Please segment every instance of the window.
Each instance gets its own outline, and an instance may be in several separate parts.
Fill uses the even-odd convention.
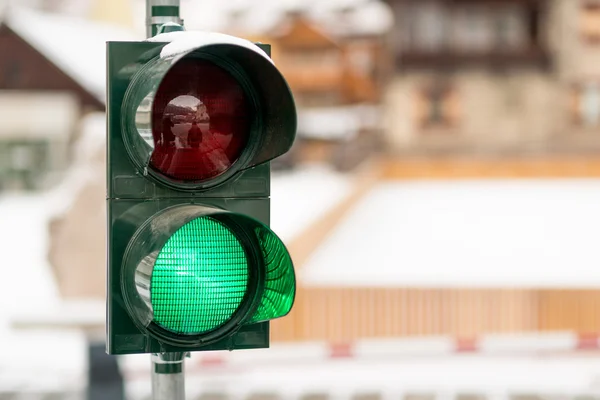
[[[417,124],[423,128],[448,127],[455,125],[458,121],[459,117],[459,100],[456,91],[445,84],[434,84],[418,91],[416,97],[416,110]]]
[[[49,170],[53,167],[48,164],[48,143],[45,141],[15,141],[13,142],[5,142],[0,145],[0,154],[4,154],[3,161],[0,166],[0,174],[3,180],[0,184],[6,188],[11,188],[17,190],[21,190],[25,189],[30,190],[37,188]]]
[[[300,398],[300,400],[329,400],[330,398],[329,394],[327,393],[304,393]]]
[[[21,63],[17,61],[13,60],[7,60],[5,64],[0,68],[2,71],[0,82],[5,88],[17,88],[24,83],[23,67]]]
[[[277,393],[267,392],[259,392],[255,393],[252,393],[247,396],[246,400],[281,400],[282,397]]]
[[[575,85],[572,91],[571,107],[571,111],[574,121],[579,124],[586,127],[596,127],[600,126],[600,81],[598,82],[590,82],[579,85]]]
[[[339,92],[331,91],[324,92],[320,91],[308,92],[297,93],[294,95],[297,104],[302,107],[328,107],[333,106],[340,105],[342,99]]]
[[[592,2],[584,4],[582,8],[581,16],[581,20],[580,27],[582,36],[585,41],[595,43],[600,42],[600,2]]]
[[[543,396],[535,394],[514,394],[509,397],[510,400],[546,400]]]
[[[441,4],[423,1],[411,4],[411,8],[409,12],[410,18],[408,21],[408,26],[410,41],[409,47],[415,50],[429,52],[438,51],[444,48],[446,43],[447,37],[446,32],[447,16],[446,11]]]
[[[349,61],[350,65],[354,71],[362,75],[370,76],[374,68],[373,57],[372,53],[368,47],[362,46],[349,47]]]
[[[436,395],[432,393],[407,393],[403,398],[403,400],[434,400],[436,399]]]
[[[456,395],[456,400],[487,400],[487,396],[486,396],[482,394],[474,393],[460,393]]]
[[[516,5],[503,5],[498,8],[497,12],[495,12],[495,33],[496,45],[500,50],[515,49],[522,49],[526,47],[527,43],[527,39],[526,22],[524,10]]]
[[[350,398],[353,400],[381,400],[383,395],[379,392],[363,392],[361,393],[356,393]]]
[[[6,143],[2,142],[0,142],[0,176],[3,172],[7,171],[10,167],[10,158],[9,154],[10,154],[9,150],[10,150]]]
[[[493,41],[494,37],[493,33],[492,16],[486,8],[475,5],[472,5],[456,10],[453,22],[454,26],[453,33],[454,31],[453,42],[454,46],[458,51],[473,52],[485,52],[491,50],[494,45]]]
[[[584,125],[589,126],[598,126],[600,121],[600,94],[599,85],[595,83],[584,85],[581,95],[580,112]]]
[[[11,151],[11,169],[15,171],[28,171],[33,168],[34,160],[34,148],[29,145],[24,144],[12,146]]]
[[[279,57],[285,64],[298,68],[317,68],[334,66],[338,66],[341,60],[341,53],[338,48],[329,48],[325,49],[313,49],[293,50],[289,50],[281,53]]]
[[[198,395],[197,400],[229,400],[230,398],[226,393],[220,392],[204,392],[199,397]]]

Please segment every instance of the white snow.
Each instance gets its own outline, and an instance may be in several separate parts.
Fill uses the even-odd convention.
[[[393,14],[390,6],[382,1],[374,0],[262,0],[259,5],[250,0],[225,1],[217,0],[211,0],[197,1],[190,0],[181,2],[181,15],[187,28],[192,29],[225,31],[229,29],[250,34],[266,34],[284,20],[289,12],[303,12],[310,19],[319,23],[323,30],[342,35],[353,34],[382,34],[388,31],[393,23]]]
[[[0,361],[0,393],[12,387],[13,390],[33,392],[37,391],[48,392],[55,391],[60,392],[79,391],[84,390],[87,383],[87,340],[84,333],[75,331],[57,330],[38,330],[34,331],[16,331],[0,337],[5,344]]]
[[[47,205],[48,198],[43,195],[18,196],[0,197],[0,234],[2,269],[2,279],[0,279],[0,335],[7,331],[11,318],[24,310],[58,302],[58,289],[47,258],[49,233],[48,225],[49,215]]]
[[[68,176],[61,185],[51,191],[33,194],[13,194],[0,196],[0,246],[3,276],[0,280],[0,340],[11,344],[3,352],[0,358],[0,392],[7,389],[7,381],[17,390],[81,390],[85,384],[87,365],[87,341],[85,333],[75,330],[55,329],[60,327],[71,328],[82,325],[97,327],[103,325],[105,305],[103,301],[65,301],[60,298],[57,284],[48,257],[50,233],[48,224],[52,218],[69,208],[80,188],[91,179],[99,179],[97,170],[89,161],[102,151],[105,141],[105,113],[88,114],[83,121],[82,137],[75,147],[75,163]]]
[[[74,160],[60,183],[46,194],[45,207],[50,218],[58,217],[69,209],[85,185],[95,180],[105,181],[105,173],[104,153],[106,142],[106,113],[89,113],[81,121],[81,135],[73,147]]]
[[[575,392],[589,390],[594,379],[600,368],[600,361],[596,358],[583,359],[564,357],[547,358],[525,357],[496,358],[492,359],[480,356],[466,357],[449,356],[381,362],[351,361],[333,361],[301,365],[293,364],[284,368],[277,366],[258,368],[243,376],[235,383],[249,391],[263,392],[269,390],[284,394],[299,394],[303,392],[328,392],[334,395],[347,396],[359,392],[391,394],[390,398],[402,398],[399,394],[403,392],[430,393],[451,392],[447,394],[482,392],[488,394],[503,390],[534,392]]]
[[[487,396],[488,400],[508,400],[510,395],[521,394],[550,395],[561,395],[553,398],[569,398],[574,395],[597,393],[597,382],[600,365],[598,357],[570,355],[540,357],[536,355],[496,357],[473,355],[392,358],[374,361],[350,359],[345,360],[325,359],[308,362],[270,363],[250,363],[239,369],[214,369],[198,366],[192,371],[194,358],[187,361],[186,378],[190,394],[197,396],[203,393],[223,393],[234,399],[242,399],[261,394],[271,393],[282,399],[300,399],[309,394],[328,394],[331,399],[351,399],[353,395],[376,393],[387,399],[402,399],[406,394],[421,395],[433,394],[438,399],[455,399],[458,394],[471,394]],[[148,391],[149,379],[144,374],[144,380],[140,379],[131,386],[133,398],[140,398],[144,390]]]
[[[81,121],[81,135],[77,141],[74,148],[75,162],[79,164],[84,164],[90,161],[91,158],[97,157],[99,153],[105,149],[106,143],[106,114],[102,112],[95,113],[89,113],[84,116]]]
[[[187,32],[175,32],[159,35],[149,39],[149,41],[161,41],[172,40],[169,44],[165,45],[161,51],[161,58],[180,55],[202,47],[217,44],[228,44],[242,47],[253,51],[267,59],[272,63],[272,61],[264,51],[250,41],[229,35],[215,32],[206,32],[191,31]]]
[[[600,180],[531,180],[493,181],[427,181],[407,183],[382,183],[363,198],[315,253],[301,271],[304,284],[317,285],[417,287],[600,287],[600,277],[597,232],[600,226]]]
[[[282,172],[274,173],[271,182],[271,228],[286,243],[290,241],[346,198],[352,188],[352,177],[338,173],[325,166],[317,165],[310,165],[290,172]]]
[[[389,31],[394,23],[394,19],[393,14],[388,4],[378,1],[365,1],[358,3],[354,0],[343,0],[336,5],[334,1],[329,7],[319,7],[311,10],[310,15],[314,21],[323,26],[325,30],[335,35],[345,36],[348,35],[380,35]],[[329,4],[329,1],[323,3]]]
[[[101,102],[105,102],[106,68],[106,42],[121,40],[139,40],[144,38],[117,26],[93,22],[88,20],[54,14],[48,14],[15,6],[10,8],[3,22],[44,55],[57,66],[85,88]]]

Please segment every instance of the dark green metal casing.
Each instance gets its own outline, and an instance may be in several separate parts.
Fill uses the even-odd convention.
[[[265,322],[243,326],[233,335],[208,345],[196,347],[181,347],[162,342],[140,329],[134,322],[126,307],[121,285],[121,271],[126,247],[139,226],[157,212],[176,205],[195,204],[210,206],[250,216],[268,226],[270,210],[270,167],[268,162],[263,161],[250,168],[242,169],[230,179],[215,187],[202,190],[177,190],[154,179],[139,168],[132,160],[124,142],[122,128],[124,98],[133,76],[151,59],[157,56],[167,43],[151,42],[109,42],[107,46],[107,190],[108,229],[107,246],[107,353],[112,354],[128,354],[265,348],[269,346],[269,322]],[[265,52],[269,53],[269,45],[259,45]]]

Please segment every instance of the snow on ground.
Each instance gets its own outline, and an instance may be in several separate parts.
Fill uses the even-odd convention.
[[[494,181],[424,181],[404,183],[382,183],[362,199],[303,267],[303,282],[312,285],[442,287],[600,287],[600,276],[597,232],[600,226],[600,180],[526,180]]]
[[[38,304],[42,305],[58,300],[58,289],[47,259],[48,247],[48,225],[47,198],[43,196],[14,196],[0,198],[0,239],[2,255],[2,279],[0,279],[0,332],[7,327],[9,317],[17,313],[24,308],[28,308]]]
[[[508,400],[510,395],[521,394],[545,396],[555,394],[566,400],[575,395],[598,393],[597,383],[600,370],[600,358],[569,354],[557,356],[538,356],[534,355],[494,357],[477,355],[463,355],[393,358],[378,360],[342,359],[327,359],[304,362],[246,364],[240,369],[202,367],[186,371],[186,391],[190,398],[200,398],[203,393],[223,393],[228,399],[239,400],[272,394],[276,399],[289,400],[299,400],[310,395],[326,394],[332,399],[349,400],[360,394],[380,394],[385,399],[403,399],[408,394],[425,396],[432,393],[438,399],[455,399],[458,394],[470,394],[480,396],[489,396],[489,400]],[[141,377],[128,386],[130,399],[140,399],[150,394],[150,383],[148,377]]]
[[[39,328],[39,326],[71,326],[78,323],[95,325],[104,320],[104,303],[84,301],[65,303],[60,298],[57,283],[48,259],[50,232],[49,222],[52,218],[68,209],[83,184],[91,179],[99,179],[92,160],[100,155],[105,141],[105,114],[89,114],[83,121],[84,126],[82,140],[78,143],[75,162],[64,181],[51,191],[33,194],[13,194],[0,196],[0,248],[2,256],[2,278],[0,282],[0,340],[9,343],[0,357],[0,392],[14,388],[18,390],[32,390],[36,388],[59,391],[63,389],[80,390],[85,384],[85,375],[87,371],[87,340],[84,332],[74,330]],[[37,326],[32,330],[14,329],[14,324]]]
[[[352,189],[352,177],[338,173],[325,166],[317,165],[310,165],[288,172],[278,172],[273,174],[271,181],[271,228],[283,241],[287,243],[338,204],[345,199]]]
[[[48,221],[51,214],[48,205],[54,200],[49,195],[13,195],[0,198],[0,249],[2,256],[2,277],[0,281],[0,340],[6,345],[0,358],[0,391],[13,390],[41,390],[60,391],[67,387],[78,390],[85,384],[87,342],[82,332],[50,330],[21,331],[10,328],[15,318],[39,309],[58,307],[60,303],[57,285],[47,259],[49,234],[48,229]]]

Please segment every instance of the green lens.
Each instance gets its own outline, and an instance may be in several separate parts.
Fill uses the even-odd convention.
[[[283,243],[274,233],[264,226],[260,226],[253,229],[259,244],[265,267],[265,285],[261,301],[257,310],[248,322],[252,323],[264,321],[281,317],[289,313],[294,302],[296,285],[293,264],[289,254]]]
[[[240,306],[247,291],[249,270],[247,256],[242,246],[230,229],[220,222],[210,217],[202,217],[191,221],[183,226],[172,235],[160,252],[156,260],[151,278],[150,295],[154,318],[154,322],[168,330],[179,334],[192,335],[202,334],[220,327],[230,319]]]

